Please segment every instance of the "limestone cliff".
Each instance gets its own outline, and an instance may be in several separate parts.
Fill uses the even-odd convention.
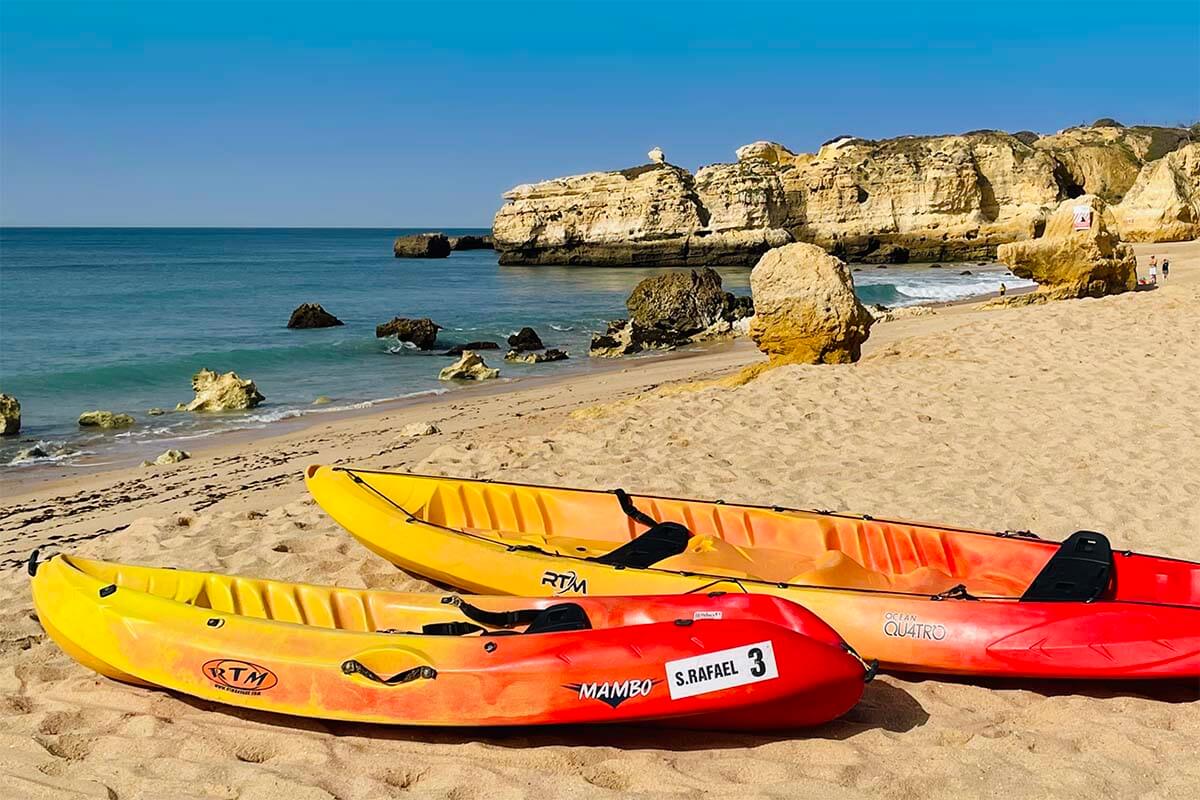
[[[1179,241],[1200,238],[1200,143],[1192,143],[1143,166],[1135,181],[1124,197],[1123,201],[1113,209],[1122,238],[1128,241]]]
[[[705,169],[695,177],[682,168],[662,163],[613,172],[600,172],[518,186],[503,195],[508,201],[495,218],[493,233],[501,264],[710,265],[751,265],[764,250],[791,241],[787,232],[772,226],[782,205],[778,179],[771,171],[725,164]],[[712,202],[715,215],[705,202]]]
[[[793,241],[813,242],[846,259],[869,261],[942,261],[992,257],[999,244],[1039,237],[1050,213],[1064,200],[1088,193],[1115,205],[1129,194],[1129,214],[1114,206],[1115,219],[1138,229],[1129,239],[1182,238],[1195,228],[1196,157],[1180,155],[1194,134],[1187,129],[1106,124],[1065,130],[1051,136],[983,130],[960,135],[909,137],[878,141],[842,137],[825,144],[814,154],[798,154],[775,142],[756,142],[738,149],[736,162],[703,167],[694,174],[664,162],[613,172],[598,172],[519,186],[508,192],[494,222],[495,243],[503,264],[583,264],[672,266],[753,265],[764,250]],[[1170,208],[1157,229],[1154,204],[1165,194]]]

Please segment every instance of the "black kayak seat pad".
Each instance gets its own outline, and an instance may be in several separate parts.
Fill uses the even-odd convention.
[[[1100,598],[1106,590],[1111,580],[1113,565],[1111,546],[1104,534],[1092,531],[1077,531],[1065,540],[1031,583],[1021,598],[1022,601],[1045,602],[1091,602]]]

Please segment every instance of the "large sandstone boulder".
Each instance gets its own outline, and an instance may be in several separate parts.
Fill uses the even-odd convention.
[[[439,374],[439,379],[444,381],[451,380],[484,380],[496,378],[500,375],[500,370],[488,367],[481,356],[471,351],[465,351],[456,363],[441,370]]]
[[[249,409],[255,407],[265,399],[252,380],[243,379],[234,372],[219,374],[204,367],[192,377],[192,386],[195,396],[191,402],[178,404],[177,410],[202,412]]]
[[[7,394],[0,394],[0,435],[7,436],[19,433],[21,422],[21,407],[17,398]]]
[[[425,350],[433,349],[437,338],[437,334],[441,327],[428,318],[419,318],[415,319],[396,317],[388,322],[376,326],[376,338],[385,338],[393,335],[400,341],[413,343],[418,349]]]
[[[447,236],[442,233],[426,233],[422,234],[400,236],[395,239],[393,249],[395,258],[444,258],[450,255],[451,249],[451,244]]]
[[[850,270],[842,260],[811,244],[797,243],[772,250],[762,257],[751,273],[751,285],[756,314],[751,321],[750,334],[760,349],[774,360],[798,363],[842,363],[858,361],[862,343],[867,339],[874,318],[856,297]]]
[[[1019,277],[1035,280],[1039,285],[1038,293],[1048,294],[1049,299],[1064,299],[1120,293],[1136,288],[1136,259],[1130,247],[1120,242],[1112,213],[1100,197],[1086,195],[1062,203],[1047,221],[1044,234],[1036,240],[1002,245],[998,252],[999,259]]]
[[[1110,207],[1116,218],[1122,239],[1128,241],[1182,241],[1200,238],[1200,143],[1191,143],[1143,167],[1133,185],[1118,205]]]
[[[297,307],[292,313],[287,324],[288,329],[307,329],[331,327],[344,325],[343,322],[325,310],[320,304],[306,303]]]
[[[119,429],[131,427],[135,424],[135,420],[131,415],[101,410],[97,410],[82,413],[78,419],[78,425],[82,427],[95,427],[105,429]]]

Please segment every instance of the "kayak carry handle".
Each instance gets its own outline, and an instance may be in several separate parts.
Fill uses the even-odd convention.
[[[341,667],[343,674],[350,675],[358,674],[374,682],[389,686],[399,685],[420,679],[436,679],[437,671],[429,666],[418,666],[397,673],[387,678],[382,677],[355,659],[350,659],[342,663]]]

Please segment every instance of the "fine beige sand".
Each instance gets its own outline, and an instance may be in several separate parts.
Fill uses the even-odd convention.
[[[983,310],[967,305],[878,326],[857,365],[780,368],[738,388],[703,383],[681,390],[676,382],[711,380],[758,359],[744,343],[690,359],[631,364],[627,370],[533,385],[509,393],[464,392],[451,399],[333,421],[265,440],[224,439],[180,465],[64,478],[54,473],[0,482],[0,797],[197,798],[600,798],[637,793],[653,797],[974,798],[1192,798],[1200,784],[1200,685],[937,680],[881,675],[848,717],[814,730],[766,736],[630,728],[487,731],[408,729],[325,723],[248,712],[101,679],[62,654],[35,622],[20,562],[35,545],[122,560],[354,586],[431,590],[358,547],[305,497],[300,471],[311,462],[357,463],[377,467],[857,511],[996,529],[1027,528],[1056,539],[1082,527],[1107,532],[1115,545],[1200,561],[1200,242],[1137,247],[1143,264],[1150,253],[1171,256],[1171,281],[1152,291],[1020,309]],[[398,428],[416,420],[434,422],[441,434],[397,441]]]

